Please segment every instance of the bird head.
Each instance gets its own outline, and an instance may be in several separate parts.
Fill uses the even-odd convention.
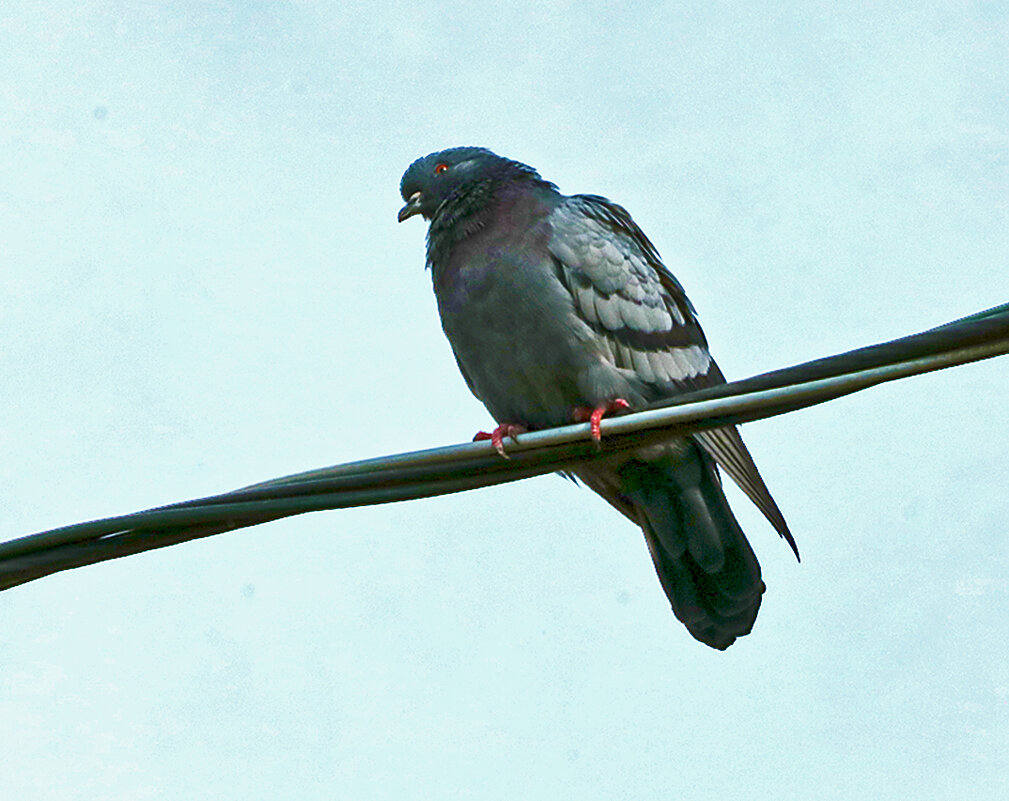
[[[501,157],[484,148],[476,147],[456,147],[427,155],[414,161],[403,175],[400,188],[402,196],[406,203],[399,211],[397,219],[401,222],[419,213],[430,222],[445,200],[471,187],[511,175],[538,176],[532,168]]]

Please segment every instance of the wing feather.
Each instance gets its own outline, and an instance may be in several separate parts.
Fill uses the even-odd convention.
[[[561,280],[570,289],[578,314],[602,338],[603,353],[611,356],[616,367],[633,370],[642,381],[654,387],[656,399],[723,383],[725,378],[712,358],[694,311],[679,282],[664,266],[655,247],[622,207],[594,195],[578,195],[566,198],[551,214],[548,247],[558,266]],[[735,426],[696,433],[695,438],[746,493],[798,556],[794,540]],[[631,512],[612,501],[627,515]]]
[[[657,387],[656,397],[668,395],[673,388],[687,389],[702,385],[710,363],[705,338],[683,289],[662,263],[655,248],[622,207],[596,196],[582,195],[566,198],[550,216],[551,231],[548,246],[561,271],[561,278],[572,294],[578,314],[603,338],[610,342],[619,367],[634,370],[642,380]]]

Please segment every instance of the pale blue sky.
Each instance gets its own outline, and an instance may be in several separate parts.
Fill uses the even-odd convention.
[[[218,492],[302,469],[467,439],[489,419],[464,386],[439,327],[423,259],[423,224],[396,225],[399,175],[415,157],[451,145],[484,145],[535,166],[564,191],[603,193],[629,208],[689,292],[724,371],[736,378],[916,331],[1009,300],[1009,6],[1005,2],[768,4],[100,2],[7,2],[0,12],[0,529],[4,539],[53,526]],[[695,643],[669,612],[639,532],[594,495],[553,477],[431,501],[311,515],[50,577],[0,594],[0,797],[35,799],[692,799],[1005,798],[1009,792],[1009,463],[1004,409],[1009,363],[1002,359],[908,380],[746,428],[743,432],[804,553],[801,566],[739,493],[730,496],[761,560],[769,589],[753,633],[722,654]]]

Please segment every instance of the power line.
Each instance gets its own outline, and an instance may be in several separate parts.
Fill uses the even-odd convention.
[[[53,573],[309,512],[422,498],[489,486],[570,468],[577,464],[704,429],[753,421],[805,408],[885,382],[1009,353],[1009,303],[927,331],[662,401],[643,411],[602,420],[603,441],[599,445],[590,440],[588,423],[523,434],[507,444],[509,459],[502,459],[488,442],[468,443],[353,462],[275,479],[231,492],[134,513],[61,527],[0,543],[0,591]]]

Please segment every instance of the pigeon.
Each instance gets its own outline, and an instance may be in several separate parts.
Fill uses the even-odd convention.
[[[624,208],[596,194],[563,195],[533,168],[480,147],[455,147],[416,159],[402,176],[400,223],[418,214],[429,222],[426,257],[443,328],[467,385],[499,424],[492,434],[481,432],[505,456],[505,439],[530,431],[587,421],[598,441],[602,416],[635,409],[662,398],[726,382],[711,356],[693,306],[651,242]],[[641,528],[671,610],[696,640],[721,651],[752,629],[765,587],[758,562],[723,493],[719,467],[735,480],[799,557],[795,541],[735,427],[725,427],[672,439],[662,444],[587,463],[570,472]]]

